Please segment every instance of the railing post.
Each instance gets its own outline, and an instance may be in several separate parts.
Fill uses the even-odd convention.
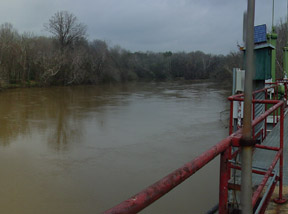
[[[253,114],[252,119],[253,121],[255,118],[255,103],[253,102],[255,98],[255,96],[253,93],[252,98],[252,107],[253,105],[252,110],[252,116]],[[252,137],[255,141],[255,127],[252,127]]]
[[[229,130],[229,135],[231,135],[234,131],[234,122],[233,113],[234,109],[233,108],[234,106],[233,105],[234,101],[230,101],[230,113]],[[232,153],[232,148],[231,145],[228,149],[228,159],[227,161],[231,159]],[[231,170],[229,166],[228,171],[228,178],[229,180],[230,178]],[[220,161],[220,168],[222,164],[222,158],[221,160],[222,155],[221,154]],[[220,187],[221,185],[221,181],[220,182]],[[220,170],[221,172],[221,167]],[[227,181],[228,184],[228,179]],[[221,178],[219,179],[221,180]],[[221,193],[221,190],[220,191]]]
[[[265,135],[264,140],[267,136],[267,117],[265,117]],[[268,96],[268,92],[269,91],[265,90],[265,100],[267,100]],[[267,104],[263,104],[265,105],[265,113],[267,110]]]
[[[228,214],[228,181],[230,176],[229,157],[230,150],[231,146],[230,147],[226,149],[222,154],[221,152],[220,163],[220,172],[219,199],[219,214]]]
[[[284,132],[284,105],[281,105],[280,110],[280,147],[282,150],[280,157],[279,172],[279,197],[274,200],[276,203],[281,204],[285,203],[287,201],[284,197],[283,199],[283,150]]]
[[[286,101],[285,106],[287,103],[287,82],[284,82],[285,90],[285,96],[286,100],[285,103]],[[288,17],[288,16],[287,15],[287,17]]]
[[[276,123],[275,117],[276,113],[276,111],[274,111],[273,114],[273,127],[275,127]],[[273,96],[273,100],[276,100],[276,96],[275,93],[276,95],[276,90],[274,86],[273,91],[274,91]]]
[[[276,100],[280,99],[279,98],[278,91],[278,84],[277,82],[276,89],[277,87]],[[277,119],[277,124],[279,121],[279,110],[276,111]],[[282,108],[282,107],[281,106],[281,108]]]
[[[229,129],[229,134],[230,136],[233,132],[233,101],[234,103],[233,99],[231,102],[230,100],[230,114]]]

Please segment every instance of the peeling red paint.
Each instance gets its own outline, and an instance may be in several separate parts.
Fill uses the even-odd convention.
[[[210,149],[190,162],[181,167],[157,182],[136,195],[114,207],[104,212],[106,214],[118,214],[122,213],[129,214],[136,213],[140,211],[149,205],[174,188],[192,175],[221,153],[230,147],[232,139],[230,136],[225,139],[221,141]]]

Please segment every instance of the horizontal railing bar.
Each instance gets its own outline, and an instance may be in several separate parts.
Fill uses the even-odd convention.
[[[265,91],[272,88],[276,88],[278,86],[268,86],[270,87],[266,87],[262,89],[257,90],[252,93],[254,95],[261,92]],[[228,100],[232,101],[233,100],[236,98],[243,97],[244,96],[243,92],[242,94],[233,95],[228,97]]]
[[[266,171],[263,169],[257,169],[257,167],[252,167],[252,173],[261,175],[265,175],[267,171],[266,169]],[[237,170],[241,171],[242,170],[241,166],[232,164],[230,164],[230,167]],[[275,174],[272,172],[271,175],[272,176]]]
[[[282,147],[277,153],[272,163],[264,176],[264,177],[262,181],[254,193],[252,199],[252,203],[253,207],[254,207],[256,203],[268,180],[272,173],[274,168],[275,168],[275,166],[280,158],[281,155],[283,150],[282,151]]]
[[[263,205],[264,205],[264,203],[266,200],[269,193],[274,182],[277,182],[276,178],[277,174],[275,173],[270,182],[260,202],[258,206],[256,212],[255,210],[255,214],[259,214]]]
[[[264,84],[269,85],[271,85],[281,83],[285,83],[283,84],[288,83],[288,81],[286,80],[278,79],[277,82],[268,82]]]
[[[253,169],[255,169],[265,172],[269,169],[266,168],[257,166],[252,166]],[[231,160],[228,161],[236,166],[240,166],[241,164],[241,163]]]
[[[270,150],[274,151],[278,151],[281,149],[279,147],[275,147],[267,146],[259,144],[256,144],[255,146],[256,148]]]
[[[280,102],[280,100],[261,100],[255,99],[251,102],[255,103],[266,104],[276,104]]]
[[[104,214],[116,214],[125,213],[127,214],[136,213],[142,210],[167,193],[184,181],[212,160],[221,153],[225,151],[231,144],[232,136],[229,136],[193,160],[187,163],[170,174],[160,180],[129,199],[104,212]]]
[[[253,98],[252,103],[267,104],[276,104],[281,100],[264,100],[254,99]],[[232,100],[229,101],[233,101],[244,102],[244,98],[236,98]]]
[[[230,99],[228,98],[229,101],[243,101],[244,103],[244,98],[238,97],[234,97]]]

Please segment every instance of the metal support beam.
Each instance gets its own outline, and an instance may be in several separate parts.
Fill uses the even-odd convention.
[[[254,28],[255,6],[255,0],[248,0],[247,12],[246,49],[246,69],[244,91],[244,107],[243,130],[243,140],[250,141],[252,137],[252,116],[251,118],[252,90],[253,84],[252,80],[254,72],[254,66],[253,62],[254,58]],[[242,165],[241,182],[240,208],[243,213],[248,214],[252,214],[253,209],[252,208],[252,146],[242,146],[241,151],[241,159]]]
[[[284,138],[284,105],[282,105],[280,111],[280,147],[282,151],[281,154],[280,158],[279,171],[280,172],[279,179],[279,197],[273,201],[279,204],[282,204],[286,202],[287,201],[283,196],[283,162],[283,156]]]
[[[288,76],[288,40],[286,41],[286,45],[283,49],[283,61],[284,75],[283,73],[285,80]],[[286,29],[287,32],[286,33],[288,37],[288,0],[287,2],[287,12],[286,16],[287,16],[286,23],[286,27],[287,31]]]
[[[219,214],[227,214],[228,212],[228,182],[230,175],[229,164],[228,159],[229,161],[229,148],[227,148],[222,154],[221,152],[220,163],[220,172],[219,199]]]

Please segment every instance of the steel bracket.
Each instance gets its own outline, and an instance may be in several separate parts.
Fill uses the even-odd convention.
[[[260,140],[247,139],[241,138],[240,138],[239,142],[239,146],[243,147],[247,147],[251,146],[254,147],[255,145],[260,143]]]

